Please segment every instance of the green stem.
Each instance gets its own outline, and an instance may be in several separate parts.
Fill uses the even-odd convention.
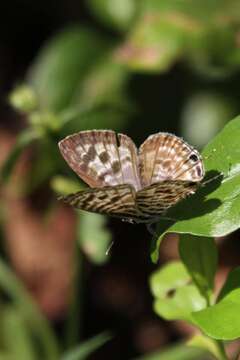
[[[216,341],[216,345],[218,349],[219,355],[219,359],[217,360],[228,360],[227,355],[225,351],[224,345],[223,341],[219,340],[214,340]]]

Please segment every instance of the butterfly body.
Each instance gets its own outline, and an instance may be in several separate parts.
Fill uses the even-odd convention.
[[[202,179],[204,175],[204,167],[199,153],[180,138],[168,133],[158,133],[148,137],[138,150],[132,140],[124,134],[116,134],[110,130],[90,130],[71,135],[60,141],[59,146],[61,152],[69,166],[92,188],[62,197],[63,201],[79,209],[105,214],[121,218],[131,222],[138,222],[151,223],[157,220],[172,206],[182,199],[196,191],[197,185]]]

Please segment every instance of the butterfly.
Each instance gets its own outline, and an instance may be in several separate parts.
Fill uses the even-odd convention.
[[[204,177],[204,166],[200,155],[197,150],[178,137],[169,133],[159,132],[148,137],[138,149],[130,138],[124,134],[118,134],[110,130],[90,130],[81,132],[68,136],[59,142],[59,148],[62,155],[68,164],[90,188],[76,193],[60,197],[63,201],[78,209],[114,216],[130,222],[143,223],[153,223],[159,220],[168,209],[197,190],[198,184]]]

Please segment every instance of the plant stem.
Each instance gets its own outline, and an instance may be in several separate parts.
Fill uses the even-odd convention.
[[[219,355],[219,360],[228,360],[227,355],[225,351],[224,345],[223,341],[219,340],[216,340],[216,345],[218,349]]]

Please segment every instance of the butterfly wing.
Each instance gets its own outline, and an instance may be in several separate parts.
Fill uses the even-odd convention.
[[[204,176],[204,169],[201,157],[197,150],[193,148],[181,139],[174,135],[166,133],[158,133],[148,137],[145,142],[141,146],[139,150],[140,173],[143,186],[147,186],[166,180],[178,180],[195,182],[199,182]]]
[[[65,196],[61,197],[60,199],[78,209],[84,210],[97,213],[104,214],[127,219],[138,219],[141,215],[138,210],[136,206],[135,198],[136,194],[134,188],[129,185],[118,185],[120,186],[96,188],[90,189]]]
[[[139,210],[144,216],[148,216],[155,219],[163,214],[166,210],[174,205],[178,202],[196,191],[197,187],[197,184],[192,182],[187,181],[175,180],[166,180],[157,184],[153,184],[137,192],[136,197],[136,203]]]
[[[137,190],[141,189],[138,161],[137,150],[134,143],[128,136],[121,134],[116,135],[115,131],[105,130],[92,130],[88,131],[84,131],[71,135],[60,141],[59,146],[61,152],[64,158],[72,169],[77,173],[79,177],[91,187],[115,186],[121,184],[130,184]]]

